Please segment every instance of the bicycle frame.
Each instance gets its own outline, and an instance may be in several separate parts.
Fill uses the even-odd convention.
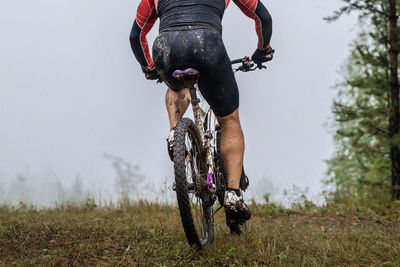
[[[215,129],[218,124],[211,125],[214,117],[216,123],[215,115],[210,107],[207,112],[202,109],[199,104],[201,102],[197,95],[198,87],[197,83],[190,87],[191,102],[194,116],[195,124],[199,132],[201,139],[203,147],[206,150],[207,168],[208,166],[207,181],[208,188],[214,195],[216,191],[215,181],[214,178],[215,177],[214,172],[214,148],[209,141],[214,138],[213,133]],[[211,129],[212,126],[214,129]]]

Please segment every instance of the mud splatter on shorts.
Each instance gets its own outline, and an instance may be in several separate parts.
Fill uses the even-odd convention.
[[[211,28],[204,29],[182,30],[169,30],[161,32],[153,44],[153,57],[156,69],[166,84],[173,90],[179,90],[185,87],[183,82],[172,78],[172,72],[178,69],[194,68],[201,72],[198,84],[202,94],[213,110],[216,115],[222,117],[232,114],[239,106],[239,94],[237,84],[232,69],[229,58],[225,49],[220,32]]]

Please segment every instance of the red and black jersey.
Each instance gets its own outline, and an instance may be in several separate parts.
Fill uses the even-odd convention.
[[[198,28],[201,27],[213,27],[222,33],[222,27],[221,23],[224,12],[228,4],[223,0],[160,0],[157,5],[157,13],[160,18],[160,32],[167,30],[171,30],[179,28],[186,28],[190,26]]]
[[[158,17],[160,18],[160,32],[164,31],[197,28],[206,28],[211,27],[222,32],[222,25],[221,23],[225,9],[228,7],[230,0],[142,0],[138,7],[136,20],[133,26],[130,38],[132,50],[140,64],[145,67],[153,68],[154,64],[150,54],[149,47],[146,36],[153,26]],[[249,17],[255,20],[256,30],[258,37],[258,48],[263,49],[268,48],[272,33],[272,20],[270,14],[260,0],[233,0],[238,7]]]

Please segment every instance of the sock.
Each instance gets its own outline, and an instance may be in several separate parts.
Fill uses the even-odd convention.
[[[239,189],[228,188],[227,191],[234,191],[239,198],[241,195],[241,190]]]

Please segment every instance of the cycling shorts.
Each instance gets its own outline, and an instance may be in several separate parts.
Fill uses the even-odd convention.
[[[214,29],[206,27],[198,27],[195,29],[165,30],[161,32],[154,42],[153,47],[153,57],[155,66],[163,81],[173,90],[177,91],[185,87],[183,82],[173,78],[172,73],[176,70],[181,69],[192,68],[197,69],[200,73],[198,84],[201,93],[213,110],[216,115],[222,117],[232,114],[239,106],[239,95],[238,88],[229,58],[222,40],[221,33]]]

